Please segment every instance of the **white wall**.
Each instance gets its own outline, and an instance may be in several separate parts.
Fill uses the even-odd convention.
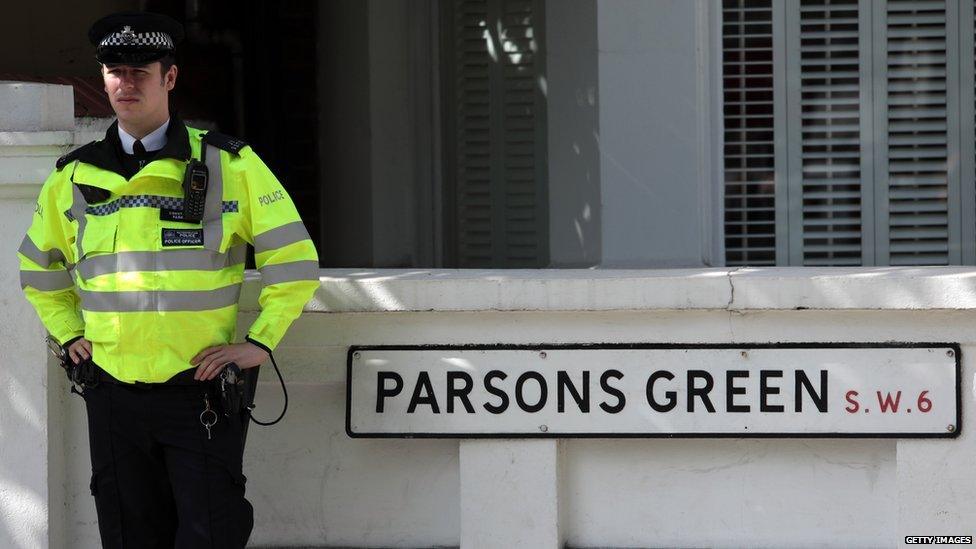
[[[291,380],[308,384],[309,423],[289,422],[289,433],[255,430],[247,465],[253,491],[280,516],[304,515],[309,507],[316,509],[297,530],[286,531],[273,524],[269,508],[259,509],[256,541],[361,546],[370,543],[402,547],[445,544],[475,547],[550,546],[523,543],[560,506],[559,535],[572,547],[724,546],[767,546],[892,547],[905,535],[926,531],[965,532],[976,526],[975,476],[969,466],[976,441],[967,422],[958,440],[562,440],[560,459],[549,453],[549,468],[539,466],[539,451],[512,441],[473,442],[485,455],[508,456],[532,470],[559,470],[559,490],[544,482],[529,493],[518,493],[520,467],[507,458],[479,463],[494,473],[483,498],[505,489],[511,495],[493,508],[466,504],[465,451],[449,440],[349,440],[341,433],[345,350],[351,344],[653,342],[700,343],[954,341],[962,343],[964,417],[972,413],[975,340],[971,329],[976,297],[967,287],[976,273],[971,269],[769,269],[761,270],[621,271],[323,272],[323,287],[281,352]],[[276,476],[281,464],[261,449],[279,446],[309,477],[282,484]],[[478,544],[486,538],[465,539],[468,509],[499,544]],[[525,510],[530,507],[534,524],[512,522],[512,508]],[[303,454],[288,440],[306,436],[314,433]],[[415,527],[405,527],[402,518],[418,516]],[[274,395],[273,385],[264,385],[263,396]],[[303,482],[299,498],[289,494]]]
[[[599,48],[599,138],[602,209],[602,265],[608,267],[662,267],[718,265],[713,225],[722,218],[713,218],[712,203],[718,199],[716,162],[721,152],[713,138],[719,127],[721,112],[714,109],[714,89],[722,84],[714,75],[715,56],[711,54],[715,30],[711,23],[721,4],[708,0],[601,0],[597,2],[597,28]]]
[[[557,546],[525,541],[545,527],[573,547],[717,546],[779,546],[894,547],[905,534],[972,531],[976,525],[976,476],[970,466],[976,440],[967,421],[960,438],[945,440],[735,440],[562,440],[558,456],[537,441],[382,440],[350,439],[344,433],[345,357],[350,344],[648,342],[696,343],[955,341],[962,344],[963,417],[972,414],[976,345],[972,329],[976,297],[967,287],[976,270],[884,269],[637,271],[538,271],[491,272],[323,271],[323,287],[276,352],[289,384],[292,405],[284,423],[271,429],[251,428],[245,468],[257,516],[253,540],[257,545],[535,547]],[[67,481],[67,533],[78,547],[97,547],[93,506],[87,492],[87,457],[73,462]],[[65,446],[71,456],[87,456],[80,398],[70,398]],[[278,388],[267,367],[262,373],[258,414],[272,417],[280,404]],[[253,276],[243,296],[242,330],[253,317],[258,286]],[[539,475],[527,476],[539,484],[525,492],[523,471],[558,471],[558,489]],[[536,518],[525,524],[511,521],[514,508]],[[476,466],[464,472],[465,457]]]

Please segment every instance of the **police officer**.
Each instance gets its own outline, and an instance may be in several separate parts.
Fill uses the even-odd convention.
[[[223,409],[212,384],[231,362],[245,370],[264,362],[318,286],[317,253],[290,197],[254,151],[242,140],[189,127],[169,112],[168,95],[178,80],[173,51],[184,35],[180,23],[157,14],[126,12],[101,18],[89,30],[108,96],[117,118],[102,138],[60,157],[41,191],[31,226],[19,250],[22,288],[54,340],[64,346],[73,364],[87,364],[94,376],[84,381],[83,393],[88,413],[92,468],[92,488],[104,547],[244,547],[252,529],[253,511],[244,494],[242,466],[244,411]],[[242,343],[234,343],[246,245],[254,245],[256,265],[262,273],[261,310]]]

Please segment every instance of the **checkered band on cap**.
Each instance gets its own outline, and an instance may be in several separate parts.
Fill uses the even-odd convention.
[[[168,34],[161,32],[154,32],[136,33],[132,32],[130,28],[127,27],[122,30],[109,34],[100,42],[99,47],[128,47],[149,48],[163,50],[172,50],[174,46],[172,38]]]

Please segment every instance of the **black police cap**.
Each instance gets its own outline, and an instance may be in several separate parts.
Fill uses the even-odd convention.
[[[96,21],[89,30],[89,39],[96,48],[96,59],[103,64],[144,64],[153,62],[173,52],[175,46],[184,39],[184,30],[181,24],[168,16],[146,12],[122,12],[109,15]]]

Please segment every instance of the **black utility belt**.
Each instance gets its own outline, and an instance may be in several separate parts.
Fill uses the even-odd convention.
[[[194,376],[196,368],[187,369],[162,382],[144,382],[140,381],[130,382],[125,382],[117,379],[90,360],[86,360],[76,366],[81,367],[86,363],[90,364],[94,372],[94,379],[96,383],[107,383],[127,387],[143,388],[147,389],[160,388],[169,388],[178,387],[191,388],[196,387],[201,388],[205,388],[217,381],[217,379],[206,381],[195,380]]]
[[[287,411],[288,397],[283,378],[272,354],[270,358],[282,387],[284,402],[281,414],[274,421],[262,422],[250,416],[253,405],[254,388],[257,381],[257,370],[253,369],[246,374],[233,362],[226,364],[214,379],[207,381],[194,380],[194,374],[198,368],[190,368],[180,372],[163,382],[155,383],[134,382],[129,383],[118,380],[89,359],[76,364],[70,358],[66,349],[49,336],[46,340],[50,350],[59,361],[72,385],[71,392],[84,396],[85,389],[96,387],[102,383],[128,388],[158,390],[166,388],[190,389],[198,391],[202,390],[218,399],[220,409],[228,417],[241,413],[247,413],[247,417],[261,425],[273,425],[280,421]],[[205,398],[209,410],[209,401]]]
[[[137,382],[131,383],[119,380],[108,373],[89,358],[76,364],[70,357],[67,348],[59,344],[52,337],[48,336],[46,342],[51,353],[57,358],[69,381],[75,386],[80,388],[96,386],[101,383],[114,384],[119,386],[152,388],[159,387],[205,387],[218,381],[221,376],[210,382],[194,380],[195,368],[190,368],[180,372],[165,381],[156,383]],[[225,369],[235,370],[239,373],[236,364],[231,363]],[[74,338],[72,342],[80,338]],[[222,372],[222,376],[226,375]]]
[[[140,381],[126,382],[117,379],[99,366],[90,359],[84,360],[76,364],[66,354],[62,364],[70,382],[81,387],[94,387],[99,384],[104,383],[126,387],[146,389],[163,388],[206,388],[219,382],[219,377],[209,381],[194,380],[195,368],[191,368],[178,373],[165,381],[159,382],[144,382]]]
[[[227,364],[218,376],[211,380],[203,381],[193,379],[197,368],[185,370],[162,382],[124,382],[111,375],[89,359],[74,365],[69,359],[68,363],[63,365],[72,384],[72,392],[84,396],[87,389],[94,388],[103,383],[137,391],[151,391],[176,390],[202,392],[215,398],[219,409],[227,418],[242,412],[251,404],[245,401],[245,381],[238,366],[233,363]],[[210,399],[205,397],[208,411],[210,409]]]

